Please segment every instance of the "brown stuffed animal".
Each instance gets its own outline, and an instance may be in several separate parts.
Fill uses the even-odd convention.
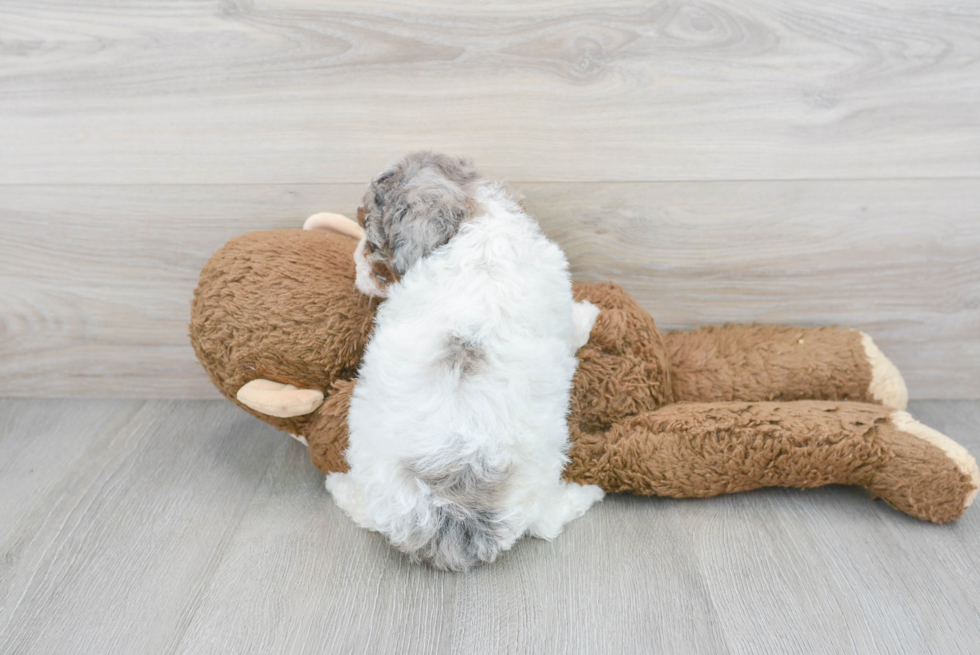
[[[957,519],[977,494],[980,477],[975,460],[960,444],[914,420],[904,409],[908,398],[901,376],[866,334],[850,329],[761,326],[730,326],[661,334],[649,314],[618,286],[610,284],[575,284],[576,300],[589,300],[601,309],[588,343],[580,349],[569,418],[572,446],[565,478],[583,484],[596,484],[609,492],[678,497],[705,497],[769,486],[806,488],[832,484],[859,485],[913,517],[941,523]],[[322,472],[345,471],[346,416],[357,367],[370,334],[377,302],[355,291],[352,252],[361,228],[340,215],[317,215],[307,220],[307,229],[254,232],[231,240],[204,266],[192,305],[191,340],[198,357],[219,391],[250,413],[308,444],[313,462]]]

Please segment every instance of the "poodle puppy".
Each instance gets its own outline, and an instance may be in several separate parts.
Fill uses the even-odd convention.
[[[430,152],[417,152],[388,167],[370,185],[357,216],[366,233],[356,250],[357,288],[367,295],[386,297],[376,315],[374,331],[363,358],[349,412],[348,473],[328,475],[326,485],[338,506],[360,526],[383,533],[397,549],[442,570],[463,571],[480,562],[491,562],[524,534],[551,539],[604,495],[599,487],[565,483],[561,477],[569,444],[567,416],[577,349],[586,342],[599,310],[589,303],[574,303],[567,259],[511,194],[497,184],[479,175],[468,161]]]

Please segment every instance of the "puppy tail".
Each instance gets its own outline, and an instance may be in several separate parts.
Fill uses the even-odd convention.
[[[419,509],[419,520],[414,521],[409,537],[398,546],[414,559],[424,561],[438,569],[462,572],[481,562],[493,562],[501,551],[506,549],[508,530],[495,514],[508,477],[506,470],[496,470],[481,463],[455,463],[449,466],[429,466],[417,461],[407,467],[429,491],[427,499]]]

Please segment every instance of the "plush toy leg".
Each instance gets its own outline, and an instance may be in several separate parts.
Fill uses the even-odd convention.
[[[834,484],[860,485],[901,511],[921,519],[942,523],[958,518],[975,497],[980,479],[975,461],[961,445],[915,421],[904,412],[864,403],[813,401],[792,402],[728,403],[678,403],[622,421],[605,434],[576,434],[565,479],[583,484],[597,484],[608,492],[679,497],[706,497],[770,486],[806,488]]]
[[[728,401],[798,400],[811,399],[873,402],[898,409],[905,409],[908,399],[905,383],[897,368],[884,356],[869,336],[856,330],[829,327],[809,329],[779,326],[753,326],[705,327],[691,332],[674,332],[663,336],[671,364],[675,400],[701,402]]]
[[[317,390],[306,390],[266,380],[255,380],[242,387],[238,394],[239,401],[252,409],[265,415],[261,417],[286,432],[292,437],[309,448],[312,461],[323,473],[346,472],[348,468],[344,455],[348,441],[347,416],[355,381],[349,380],[337,381],[330,387],[326,396]],[[266,410],[278,411],[284,414],[291,412],[304,412],[292,416],[302,416],[304,420],[285,426],[268,420],[266,416],[278,416]],[[314,407],[308,400],[310,391],[316,393],[313,399],[318,401]],[[265,397],[271,393],[272,399]]]

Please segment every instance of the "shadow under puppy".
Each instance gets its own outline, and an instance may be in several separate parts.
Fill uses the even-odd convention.
[[[524,534],[551,539],[604,495],[601,489],[562,481],[569,440],[567,418],[577,349],[586,343],[599,310],[589,303],[574,303],[567,259],[514,197],[497,184],[479,175],[468,160],[419,151],[388,167],[370,184],[357,217],[366,233],[355,251],[358,289],[368,295],[386,297],[376,314],[374,331],[363,358],[349,410],[348,473],[330,473],[325,484],[336,502],[358,525],[383,533],[397,548],[440,569],[463,571],[480,562],[491,562]]]

